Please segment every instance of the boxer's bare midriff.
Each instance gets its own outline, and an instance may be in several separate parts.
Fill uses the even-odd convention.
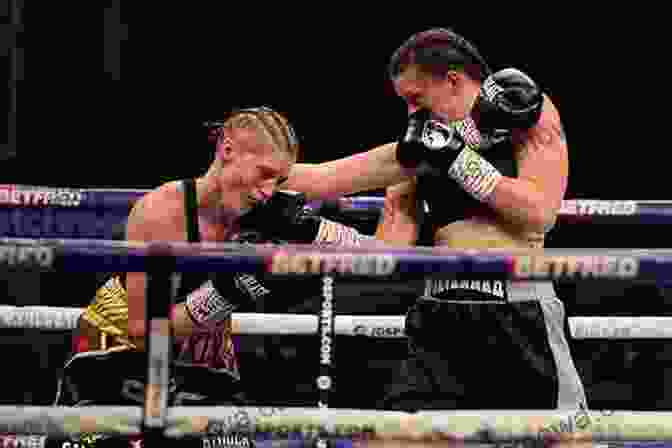
[[[544,235],[541,233],[525,231],[490,217],[472,217],[467,219],[450,223],[441,227],[436,231],[434,239],[435,245],[457,249],[474,249],[478,250],[497,249],[519,249],[542,248],[544,243]]]

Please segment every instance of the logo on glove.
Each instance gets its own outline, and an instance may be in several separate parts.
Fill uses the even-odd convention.
[[[452,140],[455,130],[451,127],[444,124],[436,120],[426,120],[422,134],[422,142],[428,149],[437,150],[442,149],[448,146]]]

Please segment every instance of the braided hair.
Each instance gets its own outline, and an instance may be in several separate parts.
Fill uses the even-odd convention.
[[[218,141],[223,135],[225,130],[229,130],[245,128],[259,130],[263,132],[271,138],[277,148],[282,150],[291,156],[294,160],[298,159],[299,153],[299,140],[292,126],[285,116],[269,107],[264,106],[260,107],[235,109],[227,114],[222,121],[206,122],[205,124],[210,130],[210,140],[214,143]]]

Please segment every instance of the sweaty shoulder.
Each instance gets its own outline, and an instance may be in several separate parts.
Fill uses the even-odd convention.
[[[143,240],[148,239],[147,235],[151,233],[154,238],[163,238],[167,236],[162,236],[162,229],[168,229],[172,228],[174,223],[183,216],[183,193],[179,182],[174,181],[162,185],[141,197],[135,204],[129,215],[127,226],[127,238]]]
[[[541,114],[539,120],[535,126],[524,133],[530,139],[534,140],[539,143],[546,144],[553,143],[554,141],[565,142],[566,139],[559,112],[556,106],[548,96],[544,94],[544,101]]]
[[[529,155],[529,152],[544,149],[553,149],[566,150],[566,137],[558,109],[548,96],[544,94],[544,101],[542,111],[539,120],[535,126],[527,130],[514,133],[514,141],[517,145],[519,152],[519,157]]]

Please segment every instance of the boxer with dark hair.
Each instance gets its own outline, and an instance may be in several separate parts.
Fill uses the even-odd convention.
[[[305,207],[305,197],[298,193],[277,191],[277,187],[296,160],[299,148],[295,133],[284,116],[268,108],[237,110],[214,128],[215,159],[205,174],[198,178],[166,183],[142,197],[134,206],[127,221],[125,237],[128,241],[184,241],[195,242],[302,243],[322,242],[335,244],[354,245],[374,239],[354,229],[309,213]],[[258,278],[254,275],[223,273],[184,273],[179,276],[178,297],[173,316],[173,329],[176,340],[175,373],[172,379],[171,404],[225,404],[241,402],[238,366],[232,340],[231,313],[235,310],[252,310],[258,300],[285,300],[296,295],[283,292],[282,288],[296,289],[296,281],[270,277]],[[56,402],[63,405],[123,405],[143,402],[144,382],[147,372],[144,350],[145,322],[145,273],[129,272],[114,275],[100,288],[80,319],[73,358],[67,363]]]
[[[568,182],[568,148],[557,108],[539,86],[524,72],[511,68],[493,72],[474,45],[450,29],[437,28],[414,34],[394,52],[387,67],[396,93],[407,103],[408,120],[398,140],[346,158],[319,164],[296,164],[284,186],[316,198],[331,197],[388,187],[384,218],[376,234],[385,239],[424,245],[440,245],[456,249],[542,249],[546,234],[554,225]],[[410,350],[404,382],[387,399],[383,407],[412,410],[427,408],[462,409],[521,409],[577,408],[585,406],[585,393],[571,356],[565,332],[566,318],[563,305],[557,298],[551,282],[512,282],[502,278],[465,279],[457,278],[427,278],[425,291],[408,313],[406,321]]]

